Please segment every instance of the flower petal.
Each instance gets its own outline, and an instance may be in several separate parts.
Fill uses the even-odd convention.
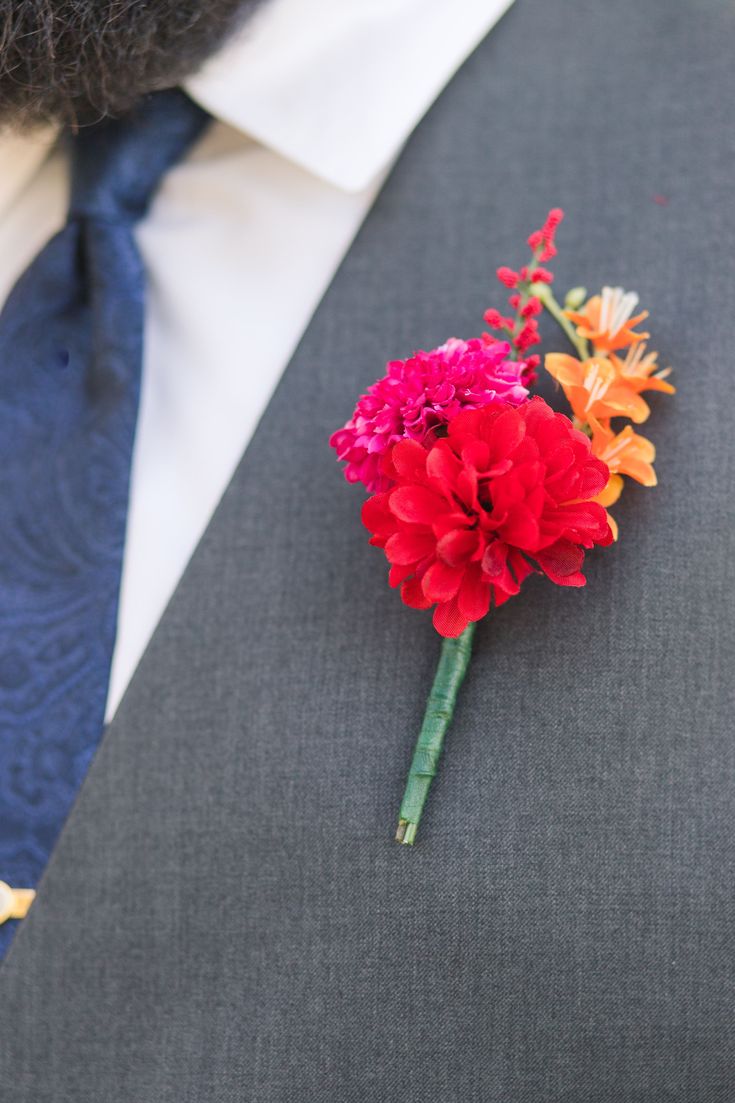
[[[426,473],[427,452],[416,440],[408,439],[399,442],[394,445],[391,455],[393,465],[398,476],[412,481]]]
[[[454,528],[438,541],[436,548],[437,555],[446,563],[451,566],[456,566],[467,561],[478,551],[480,540],[477,532],[473,530],[459,529]]]
[[[483,577],[479,565],[474,565],[465,572],[458,594],[458,605],[460,613],[469,621],[477,621],[486,615],[489,610],[491,594],[491,586]]]
[[[443,637],[456,638],[467,628],[469,621],[459,610],[456,597],[449,602],[437,605],[433,617],[433,623],[436,630]]]
[[[413,564],[433,553],[435,546],[435,540],[432,534],[420,531],[410,530],[402,530],[390,537],[385,546],[385,553],[389,562],[395,564]]]
[[[501,413],[494,422],[490,439],[492,458],[495,464],[507,459],[521,443],[526,433],[526,423],[517,410],[510,408]]]
[[[506,520],[500,530],[500,534],[505,542],[520,548],[530,550],[536,547],[539,537],[539,526],[538,519],[524,503],[520,503],[510,509]]]
[[[457,594],[465,572],[463,567],[451,567],[439,561],[435,561],[426,571],[422,580],[423,592],[431,602],[448,602]]]
[[[617,475],[611,475],[609,480],[602,492],[596,496],[595,501],[604,507],[614,504],[619,498],[622,492],[624,485],[624,481],[622,477]]]
[[[610,473],[608,467],[604,462],[591,457],[585,465],[581,473],[579,484],[577,488],[577,498],[582,499],[592,498],[602,492],[607,484]]]
[[[401,596],[403,603],[412,608],[421,609],[425,609],[430,607],[431,603],[424,595],[420,580],[414,577],[403,582],[401,588]]]
[[[544,363],[545,370],[563,386],[581,386],[584,373],[582,362],[570,355],[557,353],[550,353],[545,356]]]
[[[389,585],[393,588],[397,587],[407,578],[413,573],[415,564],[408,564],[392,565],[389,571]]]
[[[544,551],[537,553],[535,558],[542,570],[552,582],[563,586],[580,587],[586,585],[586,580],[580,569],[584,561],[584,550],[568,541],[561,540]]]
[[[444,442],[440,442],[431,449],[426,459],[426,472],[429,477],[444,482],[452,482],[461,468],[461,463],[458,458]]]
[[[441,497],[425,487],[414,485],[398,487],[389,493],[389,507],[394,516],[405,522],[422,525],[430,525],[437,515],[446,510],[446,504]]]
[[[379,493],[366,500],[362,507],[362,522],[369,531],[377,535],[388,535],[396,531],[396,522],[388,507],[388,493]]]

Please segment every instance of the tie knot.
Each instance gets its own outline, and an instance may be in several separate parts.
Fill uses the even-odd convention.
[[[151,94],[131,113],[119,119],[107,119],[79,131],[72,141],[72,176],[70,216],[111,221],[135,222],[143,216],[166,170],[176,162],[201,132],[209,119],[208,114],[179,89],[172,89]]]

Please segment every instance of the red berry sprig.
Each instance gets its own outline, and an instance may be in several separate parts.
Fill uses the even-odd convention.
[[[532,284],[551,284],[554,278],[552,273],[541,265],[556,256],[555,233],[563,218],[563,210],[554,207],[549,213],[543,226],[528,237],[528,245],[532,252],[531,262],[517,271],[504,265],[497,269],[497,278],[504,286],[512,291],[508,302],[514,314],[508,317],[492,307],[484,313],[484,319],[490,328],[502,334],[511,343],[518,354],[526,359],[528,366],[527,383],[533,383],[540,360],[538,355],[526,355],[528,349],[540,343],[537,318],[543,312],[543,305],[540,299],[532,293]]]

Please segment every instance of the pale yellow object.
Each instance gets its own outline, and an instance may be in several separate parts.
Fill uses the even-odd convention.
[[[0,880],[0,925],[9,919],[17,919],[24,918],[28,912],[36,894],[34,889],[15,889]]]

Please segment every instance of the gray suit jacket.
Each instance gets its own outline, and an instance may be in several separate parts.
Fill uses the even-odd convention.
[[[733,597],[733,387],[735,9],[729,0],[520,0],[466,65],[414,135],[304,338],[102,744],[33,907],[3,968],[0,1080],[15,1103],[338,1103],[728,1103],[735,1098],[735,742],[732,731]],[[557,202],[567,210],[556,268],[558,285],[620,283],[640,291],[664,362],[676,366],[677,398],[654,397],[650,431],[659,448],[659,488],[628,488],[618,509],[620,544],[590,557],[588,589],[568,592],[539,579],[484,624],[416,849],[391,842],[402,785],[439,647],[428,617],[402,606],[359,520],[360,493],[345,485],[326,440],[388,358],[479,330],[498,264],[520,261],[524,237]],[[550,324],[547,347],[563,347]]]

